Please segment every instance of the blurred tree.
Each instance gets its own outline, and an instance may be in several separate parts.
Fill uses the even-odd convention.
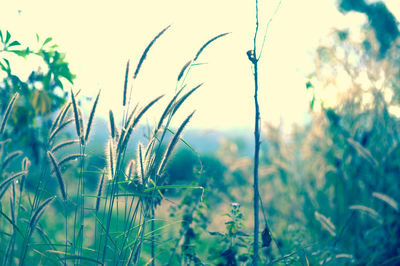
[[[349,254],[359,264],[374,264],[399,263],[400,245],[399,237],[400,229],[398,206],[400,187],[398,176],[400,169],[400,119],[400,89],[400,49],[397,22],[382,3],[366,4],[362,1],[341,1],[341,8],[367,13],[370,24],[362,27],[363,37],[361,41],[353,39],[350,30],[338,30],[333,33],[330,45],[321,45],[317,50],[316,69],[306,87],[314,90],[310,108],[314,109],[313,120],[301,144],[303,165],[302,174],[305,178],[304,209],[309,231],[321,228],[325,235],[318,234],[320,239],[334,239],[326,248],[323,261],[331,260],[341,253]],[[392,26],[382,29],[385,23]],[[380,22],[375,21],[380,18]]]
[[[398,27],[398,23],[396,19],[383,2],[369,3],[365,0],[339,0],[338,3],[339,10],[343,12],[347,12],[352,11],[359,12],[365,14],[368,18],[371,27],[374,31],[378,42],[380,46],[379,51],[379,58],[383,59],[390,48],[392,44],[400,35]]]
[[[312,121],[304,127],[297,127],[290,139],[283,139],[279,128],[268,127],[267,142],[269,147],[262,160],[267,170],[264,175],[265,185],[270,192],[270,197],[265,197],[267,211],[271,216],[271,230],[282,244],[282,250],[286,253],[304,248],[309,243],[318,243],[300,253],[294,254],[291,259],[314,264],[324,264],[330,262],[343,264],[372,265],[398,265],[400,261],[400,224],[399,220],[400,182],[398,175],[400,168],[400,44],[397,22],[386,8],[383,3],[367,4],[363,1],[346,1],[341,2],[341,8],[367,14],[369,23],[361,28],[361,38],[355,38],[350,29],[332,31],[332,35],[318,47],[315,60],[315,72],[311,74],[306,86],[312,95],[310,105]],[[392,26],[382,29],[379,23],[385,23]]]
[[[11,34],[0,30],[0,99],[1,113],[3,114],[10,99],[15,92],[19,92],[20,96],[14,108],[14,111],[10,120],[6,136],[13,139],[28,152],[28,156],[32,158],[34,163],[38,163],[40,159],[41,148],[45,146],[49,127],[51,122],[49,116],[65,102],[66,95],[64,88],[63,80],[67,81],[71,84],[75,77],[70,70],[68,64],[65,60],[65,54],[61,53],[57,50],[57,45],[51,44],[53,38],[48,38],[41,42],[37,34],[38,49],[33,50],[29,47],[24,47],[20,42],[13,40]],[[24,72],[30,71],[27,76]]]

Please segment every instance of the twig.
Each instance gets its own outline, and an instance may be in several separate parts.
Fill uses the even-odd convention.
[[[258,0],[256,0],[256,27],[253,42],[253,51],[248,51],[247,55],[248,55],[250,61],[252,62],[254,71],[253,73],[254,79],[254,94],[255,116],[255,128],[254,132],[255,140],[254,165],[253,178],[253,191],[254,225],[253,260],[253,265],[256,266],[258,265],[259,253],[259,249],[258,245],[259,241],[259,181],[259,163],[260,141],[260,115],[258,99],[258,60],[256,56],[257,37],[259,28],[258,7]]]
[[[278,12],[281,6],[282,2],[282,0],[280,0],[274,12],[267,22],[265,31],[262,44],[261,46],[260,53],[257,57],[258,60],[261,57],[264,47],[266,40],[266,39],[270,24]]]

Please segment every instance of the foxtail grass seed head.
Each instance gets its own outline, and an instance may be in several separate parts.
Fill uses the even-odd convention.
[[[101,196],[103,192],[104,182],[104,180],[105,174],[103,173],[99,181],[98,187],[97,190],[97,196],[95,209],[97,213],[98,212],[100,205]]]
[[[111,180],[113,179],[115,175],[116,159],[116,144],[114,139],[113,138],[109,138],[109,139],[106,146],[105,152],[106,156],[107,170],[108,175],[108,179]]]
[[[179,80],[183,77],[183,73],[184,74],[186,69],[189,67],[192,62],[192,60],[189,60],[182,68],[178,76],[177,81],[181,81]]]
[[[26,174],[24,174],[21,176],[20,185],[20,196],[22,193],[25,181],[26,176],[28,172],[31,164],[30,160],[26,157],[24,157],[24,159],[22,161],[22,169]]]
[[[141,143],[139,143],[137,149],[137,158],[138,162],[137,164],[137,168],[136,173],[137,171],[138,180],[139,184],[143,184],[143,180],[145,173],[145,168],[143,160],[142,151],[143,147]]]
[[[125,173],[125,177],[126,181],[131,181],[135,176],[135,172],[136,168],[135,169],[136,164],[134,160],[132,160],[134,159],[130,160],[126,168]],[[130,183],[132,182],[128,182]]]
[[[79,116],[79,112],[75,97],[72,90],[71,91],[71,97],[72,103],[74,114],[75,123],[77,136],[80,137],[81,135],[80,120]]]
[[[60,167],[66,163],[69,162],[74,161],[80,158],[82,158],[86,156],[86,154],[83,154],[78,153],[74,154],[70,154],[65,157],[58,162],[59,167]]]
[[[79,121],[79,128],[80,130],[79,135],[81,143],[81,145],[84,145],[85,143],[84,125],[83,122],[83,115],[80,107],[78,107],[78,113],[79,117],[78,115]]]
[[[320,223],[322,227],[330,233],[332,237],[336,236],[336,228],[330,220],[330,219],[321,214],[316,211],[315,212],[315,217]]]
[[[193,60],[193,62],[196,61],[206,47],[216,40],[230,33],[228,32],[226,33],[224,33],[216,36],[205,43],[198,51],[195,56]]]
[[[54,153],[59,150],[65,147],[75,144],[80,143],[80,140],[67,140],[65,141],[64,141],[56,145],[51,149],[52,153]]]
[[[388,195],[382,193],[374,192],[372,194],[373,198],[374,197],[381,200],[386,203],[390,206],[395,210],[398,212],[399,212],[399,206],[398,202],[393,199],[393,198],[388,196]]]
[[[94,118],[96,109],[100,94],[101,91],[99,91],[95,100],[91,111],[89,117],[86,130],[85,137],[85,141],[87,144],[87,140],[88,141],[91,128]]]
[[[116,128],[114,116],[112,110],[109,110],[109,119],[110,133],[112,138],[115,139],[116,134],[115,131],[116,133]]]
[[[62,113],[60,119],[58,123],[58,125],[61,125],[67,117],[68,117],[69,113],[72,103],[70,102],[68,102],[65,107],[65,108]]]
[[[11,99],[7,107],[1,123],[0,128],[0,134],[3,134],[5,129],[5,127],[11,112],[16,101],[19,95],[18,93],[15,93]]]
[[[22,161],[22,168],[23,170],[28,172],[31,165],[31,163],[28,157],[24,157],[24,159]]]
[[[170,25],[165,28],[153,38],[153,39],[146,48],[141,57],[137,66],[136,70],[134,74],[134,79],[136,79],[140,69],[150,49],[156,41],[170,26]]]
[[[64,180],[63,180],[60,168],[58,163],[52,152],[48,151],[47,154],[53,167],[54,171],[56,175],[57,180],[59,184],[60,191],[62,195],[64,202],[67,198],[67,194],[66,193]]]
[[[124,84],[123,97],[123,106],[126,106],[127,96],[128,79],[129,75],[129,67],[130,61],[128,60],[127,62],[125,76]]]

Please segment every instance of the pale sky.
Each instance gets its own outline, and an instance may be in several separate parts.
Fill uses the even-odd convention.
[[[195,0],[112,1],[44,0],[30,1],[2,0],[0,12],[1,30],[9,30],[15,38],[28,46],[36,42],[36,32],[43,39],[53,37],[60,50],[66,53],[72,72],[78,75],[73,89],[82,89],[84,95],[95,97],[98,90],[102,89],[99,114],[104,116],[110,108],[117,114],[121,114],[122,94],[126,60],[131,59],[131,74],[136,67],[138,60],[148,43],[161,29],[171,24],[171,28],[155,43],[143,65],[138,79],[133,84],[133,102],[139,101],[142,105],[162,94],[167,94],[165,100],[156,106],[146,118],[150,123],[154,122],[167,101],[174,93],[177,75],[182,67],[208,39],[225,32],[232,33],[218,40],[206,49],[199,61],[207,64],[193,67],[188,80],[189,87],[205,81],[204,85],[186,102],[176,118],[178,124],[193,110],[197,110],[190,127],[201,127],[220,129],[236,127],[253,127],[253,101],[254,85],[252,80],[251,65],[246,56],[246,51],[251,49],[255,25],[254,10],[254,0]],[[278,123],[282,118],[288,128],[292,122],[301,123],[305,121],[309,103],[305,88],[308,73],[313,70],[313,54],[320,41],[329,35],[331,28],[357,27],[366,20],[362,15],[351,13],[345,16],[336,11],[334,0],[283,0],[280,10],[270,25],[267,40],[259,67],[260,81],[260,100],[262,120]],[[261,38],[266,23],[277,5],[278,0],[260,1]],[[387,6],[399,18],[400,6],[395,0],[387,0]]]

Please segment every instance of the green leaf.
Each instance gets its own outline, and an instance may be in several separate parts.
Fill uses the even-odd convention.
[[[0,31],[0,37],[2,44],[3,42],[3,35],[1,29]]]
[[[8,66],[6,67],[5,68],[3,64],[2,65],[4,68],[4,72],[5,71],[9,74],[11,74],[11,70],[9,61],[5,58],[2,59],[5,61],[6,65]]]
[[[3,71],[7,72],[7,68],[5,67],[3,63],[0,62],[0,66]]]
[[[49,37],[44,41],[44,42],[42,46],[44,46],[48,43],[52,41],[53,38]]]
[[[11,37],[11,33],[10,35],[9,31],[7,31],[6,36],[5,44],[7,44],[9,41]]]
[[[9,51],[19,56],[24,57],[25,57],[31,53],[32,52],[28,49],[30,48],[25,48],[27,49],[19,50],[13,50]]]
[[[21,45],[18,41],[14,41],[12,42],[7,46],[9,47]]]

